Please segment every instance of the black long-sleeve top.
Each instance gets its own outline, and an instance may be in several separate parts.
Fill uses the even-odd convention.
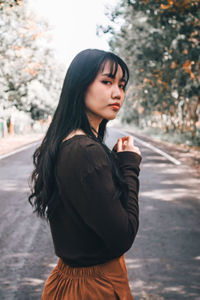
[[[59,151],[56,169],[59,192],[55,196],[60,198],[59,204],[50,220],[50,226],[56,255],[61,258],[65,262],[73,267],[82,267],[100,264],[122,255],[130,248],[138,231],[139,219],[138,195],[139,189],[139,182],[138,177],[140,169],[141,156],[136,153],[130,151],[118,152],[115,155],[124,178],[128,186],[128,194],[122,205],[120,198],[114,197],[116,187],[112,178],[111,167],[106,154],[102,146],[91,138],[85,135],[76,135],[62,143]]]

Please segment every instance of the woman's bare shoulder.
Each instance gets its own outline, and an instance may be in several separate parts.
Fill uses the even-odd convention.
[[[85,132],[84,132],[80,129],[76,130],[75,130],[71,132],[68,136],[64,138],[62,142],[63,142],[71,138],[76,135],[86,135]]]

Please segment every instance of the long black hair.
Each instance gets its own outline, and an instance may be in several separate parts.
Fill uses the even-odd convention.
[[[107,119],[103,119],[99,126],[98,137],[93,132],[94,128],[92,128],[88,120],[85,110],[85,94],[90,84],[93,82],[101,68],[104,68],[106,62],[110,61],[110,74],[115,77],[119,64],[122,70],[126,87],[129,77],[129,73],[128,68],[122,59],[113,53],[95,49],[88,49],[81,52],[74,58],[67,71],[64,81],[58,105],[55,112],[51,123],[41,144],[34,153],[33,157],[34,169],[31,178],[31,193],[29,197],[29,201],[34,208],[34,211],[41,217],[48,219],[50,218],[59,202],[59,197],[52,197],[57,191],[58,186],[56,183],[55,168],[58,151],[63,139],[69,135],[73,130],[80,129],[87,135],[102,145],[112,166],[112,175],[118,189],[116,189],[117,194],[122,196],[123,192],[127,191],[127,186],[122,176],[113,156],[113,152],[103,143],[104,134],[106,129]]]

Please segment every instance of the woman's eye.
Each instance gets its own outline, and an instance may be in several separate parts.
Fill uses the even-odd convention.
[[[124,84],[120,84],[119,87],[120,88],[124,90],[125,90],[125,85]]]
[[[106,81],[102,81],[103,83],[107,85],[112,84],[112,82],[110,81],[104,80]]]

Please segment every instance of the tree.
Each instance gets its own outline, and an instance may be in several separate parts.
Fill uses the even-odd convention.
[[[1,11],[8,9],[6,8],[11,8],[18,5],[22,5],[21,4],[22,1],[20,0],[0,0],[0,10],[3,10]]]
[[[26,1],[11,1],[0,1],[0,12],[1,16],[0,21],[1,38],[0,43],[0,59],[2,63],[0,71],[0,111],[3,116],[5,110],[12,110],[13,105],[18,111],[23,111],[31,115],[33,119],[43,118],[54,111],[59,96],[61,85],[61,79],[64,74],[64,68],[57,63],[53,51],[48,44],[49,36],[49,27],[46,21],[37,18],[30,10]]]
[[[108,14],[111,23],[108,28],[102,28],[103,32],[110,32],[110,46],[112,50],[120,55],[127,61],[132,75],[130,83],[130,88],[128,92],[128,109],[124,111],[123,119],[126,120],[127,110],[129,113],[128,120],[135,118],[136,120],[143,119],[145,115],[154,122],[158,122],[167,130],[171,130],[190,131],[194,137],[200,134],[198,128],[200,106],[199,91],[198,87],[200,80],[199,67],[200,63],[199,56],[200,15],[199,0],[183,0],[185,1],[171,0],[164,1],[156,0],[120,0],[115,10]],[[121,20],[121,25],[118,30],[115,24]],[[130,110],[134,106],[131,116]]]

